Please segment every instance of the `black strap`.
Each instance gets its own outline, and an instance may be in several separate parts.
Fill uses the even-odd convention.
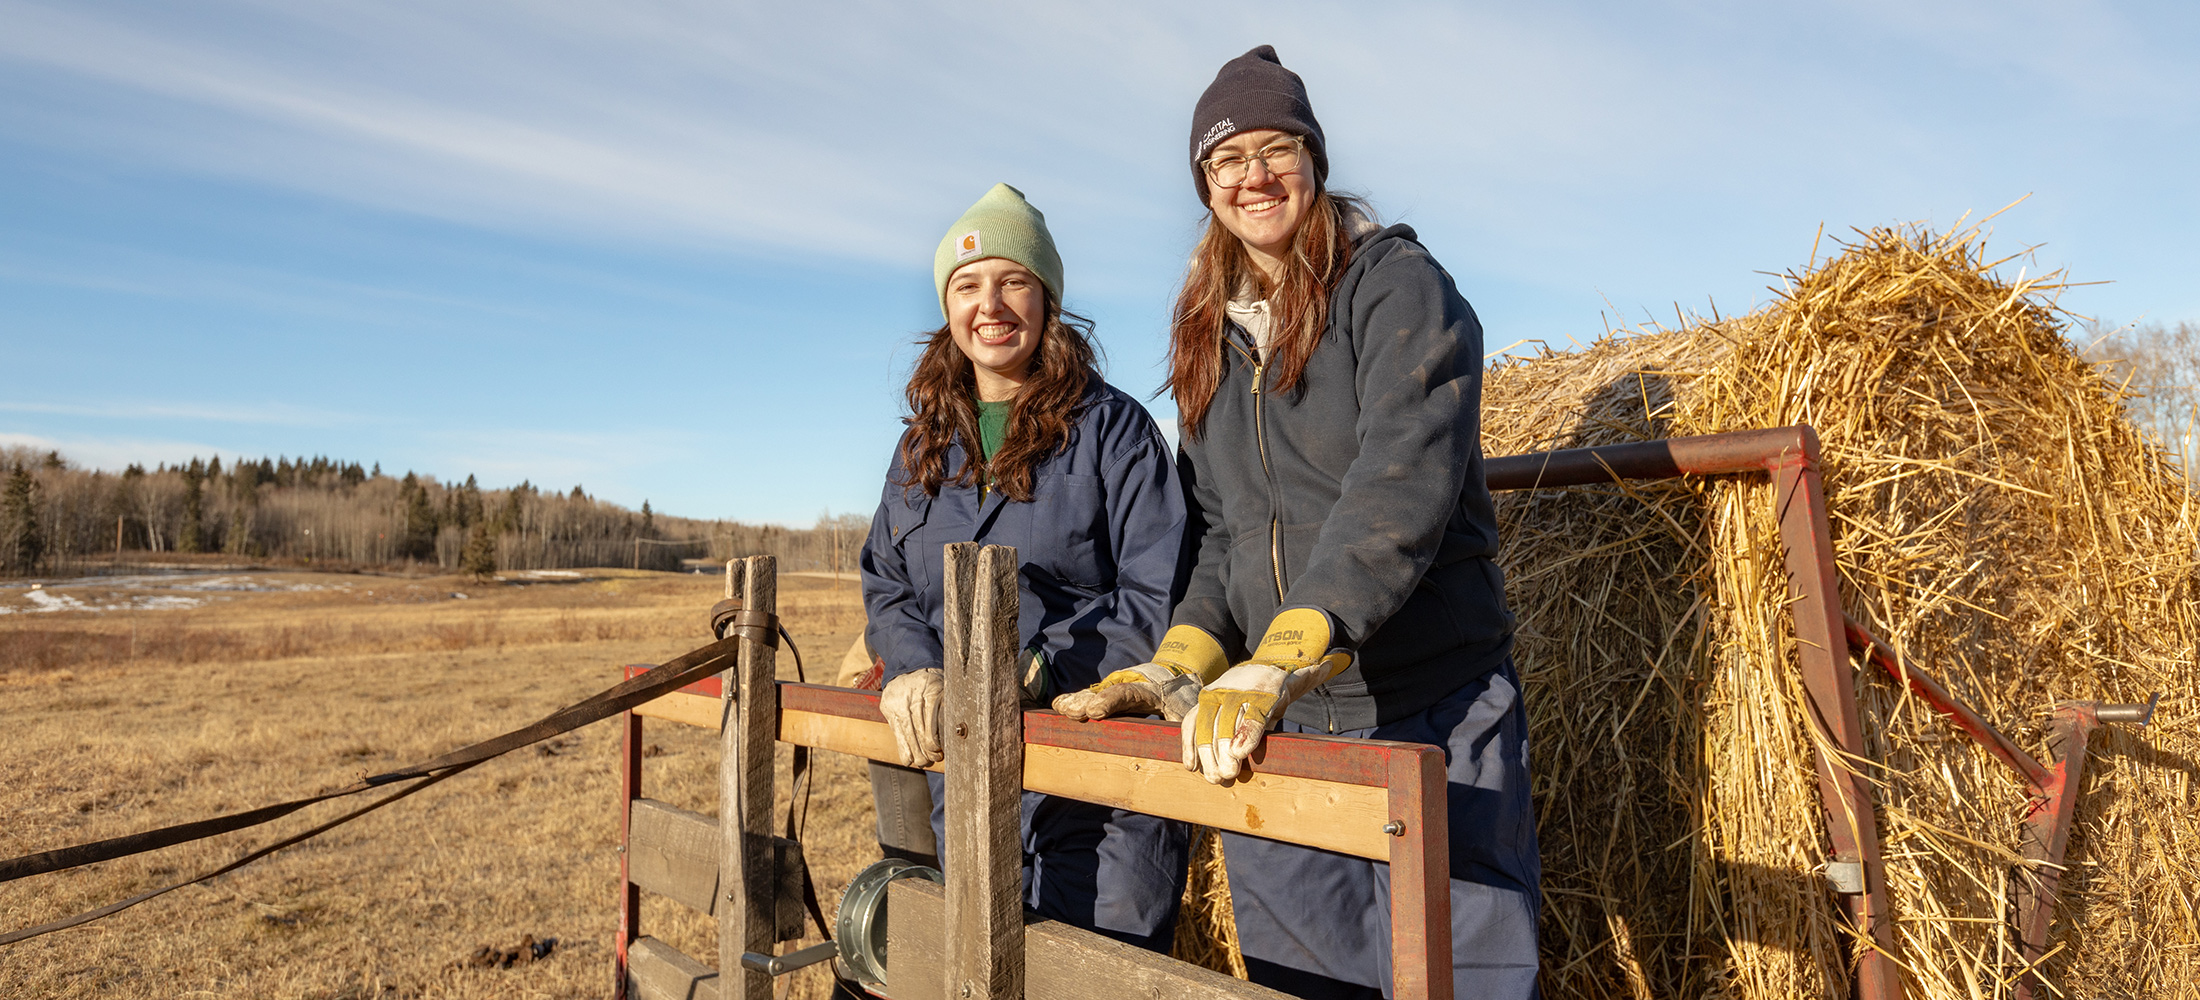
[[[43,852],[0,861],[0,883],[121,858],[270,822],[319,802],[356,794],[396,782],[424,778],[410,787],[295,836],[250,853],[219,869],[55,922],[0,935],[0,946],[88,922],[182,887],[209,879],[320,833],[493,758],[624,711],[729,668],[743,640],[759,641],[776,648],[782,630],[775,614],[743,610],[729,624],[729,636],[657,666],[523,728],[491,738],[416,765],[368,777],[337,790],[261,808]]]
[[[227,873],[284,848],[311,838],[337,826],[396,801],[476,766],[479,762],[456,767],[418,782],[320,825],[246,854],[227,864],[190,878],[62,919],[0,935],[0,947],[77,926],[124,910],[172,891],[202,882]]]
[[[791,753],[790,801],[786,819],[786,838],[799,843],[806,821],[814,777],[810,771],[810,746],[795,743]],[[822,939],[832,940],[832,932],[823,913],[805,850],[802,856],[801,887],[804,904]],[[787,635],[786,640],[794,656],[798,683],[806,683],[801,657],[791,637]],[[798,800],[794,794],[797,788],[801,792]]]
[[[810,771],[810,746],[795,744],[791,753],[790,802],[784,829],[784,838],[799,844],[806,822],[810,793],[814,783]],[[830,940],[832,936],[828,920],[824,917],[806,852],[802,853],[801,890],[804,904],[822,939]],[[718,602],[711,611],[711,627],[715,635],[737,618],[743,607],[739,598],[732,598]],[[793,655],[798,684],[807,682],[801,654],[792,637],[781,627],[779,633]],[[798,800],[793,792],[799,788],[801,793]]]

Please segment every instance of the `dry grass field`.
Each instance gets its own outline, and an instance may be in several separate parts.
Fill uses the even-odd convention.
[[[294,798],[402,765],[520,726],[620,680],[619,664],[662,661],[706,642],[705,612],[723,586],[718,577],[596,570],[508,582],[272,571],[1,590],[0,668],[0,858]],[[610,995],[616,899],[617,724],[613,719],[499,759],[269,859],[86,926],[0,949],[0,998],[600,998]],[[0,885],[0,930],[41,923],[201,871],[363,801],[328,802],[269,826],[97,866]],[[862,762],[821,752],[805,840],[828,912],[841,886],[876,854]],[[862,625],[856,582],[783,574],[779,609],[814,679],[827,678]],[[716,812],[716,733],[651,720],[646,728],[645,794],[705,813]],[[709,962],[716,952],[711,921],[654,897],[645,903],[644,929]],[[557,941],[544,959],[486,968],[469,962],[485,947],[510,952],[527,939]],[[790,976],[793,996],[824,996],[822,972]],[[781,650],[781,676],[793,678],[794,659]]]

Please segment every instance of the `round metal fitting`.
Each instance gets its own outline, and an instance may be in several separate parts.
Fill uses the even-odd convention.
[[[887,967],[887,919],[886,904],[889,885],[896,880],[922,878],[944,885],[942,874],[936,869],[897,858],[890,858],[872,864],[853,878],[843,894],[834,916],[834,937],[842,966],[862,984],[873,987],[884,986]]]

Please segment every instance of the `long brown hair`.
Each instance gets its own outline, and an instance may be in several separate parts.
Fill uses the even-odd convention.
[[[955,345],[946,324],[917,340],[924,349],[912,372],[905,394],[911,414],[903,419],[908,428],[899,444],[899,458],[907,477],[895,485],[918,488],[936,498],[944,482],[966,487],[978,484],[982,475],[1011,500],[1030,503],[1034,495],[1034,467],[1049,453],[1067,447],[1070,431],[1089,380],[1097,378],[1090,320],[1062,310],[1049,294],[1038,349],[1034,352],[1030,372],[1016,395],[1002,446],[989,462],[984,458],[978,429],[974,364]],[[965,460],[960,470],[947,469],[949,444],[958,436],[963,440]]]
[[[1209,211],[1206,229],[1194,253],[1172,317],[1169,388],[1175,399],[1185,433],[1197,438],[1223,375],[1227,352],[1222,343],[1227,303],[1247,281],[1255,283],[1269,303],[1276,321],[1263,391],[1295,391],[1310,357],[1327,327],[1330,293],[1344,273],[1352,255],[1352,241],[1342,217],[1348,197],[1323,190],[1316,194],[1311,210],[1294,237],[1280,287],[1272,286],[1238,238]]]

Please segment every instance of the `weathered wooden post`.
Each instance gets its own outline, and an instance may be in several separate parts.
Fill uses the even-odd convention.
[[[942,722],[946,772],[946,836],[943,858],[947,870],[945,996],[954,1000],[1022,1000],[1025,968],[1020,800],[1023,783],[1023,722],[1015,662],[1019,647],[1018,566],[1014,547],[956,543],[945,547],[945,709]]]
[[[719,822],[720,831],[718,964],[721,1000],[771,1000],[773,978],[764,973],[744,968],[740,959],[745,952],[770,954],[776,951],[778,906],[771,825],[778,708],[774,645],[750,634],[741,645],[735,675],[722,685],[723,713]],[[739,560],[738,573],[729,572],[729,588],[738,586],[745,610],[776,614],[776,561],[774,556],[760,555]]]

